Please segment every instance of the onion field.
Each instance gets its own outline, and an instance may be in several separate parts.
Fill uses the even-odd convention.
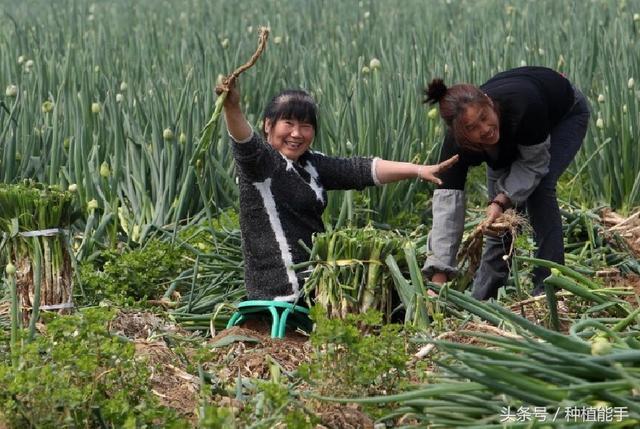
[[[640,426],[640,49],[640,0],[401,0],[173,0],[0,0],[0,101],[0,428],[117,428],[121,427],[278,428],[430,427],[435,428],[630,428]],[[312,333],[289,330],[285,339],[270,338],[270,326],[224,328],[245,295],[238,216],[239,192],[231,146],[214,87],[255,52],[261,27],[269,28],[267,47],[254,66],[239,76],[242,108],[255,130],[261,129],[261,115],[270,97],[287,88],[305,88],[319,103],[319,127],[312,149],[334,156],[365,156],[432,164],[437,161],[445,129],[436,109],[423,103],[425,86],[434,78],[479,85],[500,71],[529,64],[549,67],[564,73],[588,98],[592,113],[586,140],[556,189],[564,222],[565,266],[533,258],[535,243],[527,232],[516,237],[509,279],[495,301],[477,301],[470,296],[471,261],[460,258],[460,276],[442,286],[426,281],[421,272],[431,220],[432,184],[412,179],[359,191],[332,191],[323,218],[327,232],[315,236],[309,262],[297,267],[310,273],[304,288],[311,304]],[[467,180],[467,239],[482,220],[486,205],[485,168],[477,167]],[[531,297],[532,268],[550,266],[543,296]]]

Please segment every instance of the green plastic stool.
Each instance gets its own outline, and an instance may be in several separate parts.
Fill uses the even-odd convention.
[[[306,332],[310,332],[312,328],[312,323],[308,316],[309,310],[305,307],[294,305],[293,303],[282,301],[258,300],[250,300],[238,304],[238,309],[232,316],[227,325],[228,329],[245,320],[248,314],[258,313],[262,312],[269,311],[272,317],[271,338],[284,338],[285,334],[285,330],[288,322],[297,327],[302,327]]]

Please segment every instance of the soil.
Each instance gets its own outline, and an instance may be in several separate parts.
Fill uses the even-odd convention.
[[[110,331],[127,337],[131,339],[146,339],[155,335],[170,334],[175,334],[187,336],[190,334],[187,331],[155,314],[150,312],[120,310],[109,326]]]
[[[323,404],[316,409],[317,414],[321,421],[319,428],[352,429],[374,429],[374,423],[372,419],[363,412],[357,406],[351,405]]]
[[[258,327],[251,329],[237,326],[223,331],[208,341],[208,344],[213,345],[226,338],[238,339],[223,347],[215,347],[221,352],[216,355],[216,360],[209,363],[205,368],[216,375],[222,384],[236,383],[238,376],[263,380],[267,380],[271,378],[270,364],[276,363],[285,374],[295,371],[301,363],[309,362],[312,351],[311,345],[307,342],[308,337],[295,333],[290,333],[283,339],[272,339],[268,332],[269,327],[262,328]],[[246,337],[250,340],[241,340]]]
[[[257,320],[251,320],[243,326],[224,330],[205,342],[216,352],[214,359],[202,367],[217,378],[217,382],[222,385],[234,385],[238,377],[266,380],[271,378],[271,367],[275,364],[279,367],[282,374],[293,373],[301,363],[310,362],[312,349],[306,334],[289,330],[284,339],[275,339],[270,337],[270,324]],[[152,375],[150,379],[152,390],[161,404],[174,409],[181,415],[195,423],[197,419],[196,411],[198,404],[199,381],[197,377],[187,372],[187,365],[162,339],[163,334],[183,335],[187,338],[188,334],[159,316],[148,312],[133,312],[121,311],[110,324],[110,330],[133,340],[135,344],[136,356],[149,362]],[[373,422],[358,406],[318,403],[314,408],[321,421],[317,428],[373,428]],[[219,396],[217,401],[218,405],[241,409],[243,404],[229,397]]]
[[[167,344],[163,339],[164,334],[188,337],[189,333],[151,312],[121,310],[111,322],[109,326],[110,331],[133,340],[137,358],[144,359],[148,362],[151,373],[150,381],[153,393],[158,399],[161,404],[174,409],[182,416],[194,422],[198,419],[195,413],[198,403],[199,379],[186,371],[186,365],[180,358]]]
[[[640,211],[637,211],[625,218],[617,213],[609,209],[604,209],[601,213],[601,218],[603,223],[608,229],[607,233],[617,233],[624,239],[629,249],[634,255],[636,258],[640,258]]]
[[[185,371],[186,366],[182,364],[178,356],[162,341],[149,342],[138,338],[135,342],[136,356],[148,360],[151,373],[150,381],[152,386],[152,391],[162,405],[175,409],[181,415],[195,422],[197,417],[195,413],[198,403],[199,379]]]
[[[634,306],[638,306],[638,297],[640,297],[640,275],[633,274],[629,274],[622,276],[619,272],[615,275],[609,276],[605,279],[605,286],[610,287],[626,287],[630,289],[633,293],[624,297],[625,300]]]
[[[536,324],[550,328],[551,326],[549,308],[547,300],[545,295],[540,295],[535,297],[511,304],[509,307],[513,312],[523,317]],[[572,296],[561,292],[557,294],[559,328],[559,332],[567,333],[568,332],[572,322],[578,315],[571,310],[570,303],[565,300],[565,298],[571,299]]]

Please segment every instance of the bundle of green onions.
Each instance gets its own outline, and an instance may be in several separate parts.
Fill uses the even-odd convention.
[[[347,398],[325,397],[320,399],[332,401],[365,404],[397,404],[392,412],[379,420],[412,419],[421,427],[527,428],[540,427],[586,427],[637,427],[640,422],[640,402],[638,394],[640,383],[640,308],[627,304],[623,317],[586,318],[574,321],[566,335],[535,324],[494,302],[479,301],[470,296],[448,288],[445,293],[449,303],[496,326],[490,328],[478,323],[474,329],[466,330],[470,316],[456,331],[427,340],[428,345],[415,356],[422,359],[429,353],[437,367],[428,384],[415,387],[399,394],[364,398]],[[618,415],[611,418],[590,419],[589,414],[601,415],[617,410]],[[516,410],[531,411],[527,416],[515,416]],[[429,284],[429,288],[440,290],[440,286]]]
[[[393,255],[396,260],[403,261],[403,249],[406,239],[394,232],[375,229],[371,227],[364,228],[347,228],[315,235],[310,259],[315,266],[305,284],[305,296],[315,298],[315,302],[325,308],[330,317],[344,318],[348,313],[363,313],[370,309],[375,309],[382,312],[388,320],[392,312],[394,284],[391,274],[385,262],[388,255]]]
[[[34,330],[40,307],[64,311],[72,306],[72,277],[71,256],[65,230],[75,219],[77,213],[74,208],[73,195],[69,192],[63,192],[54,187],[49,187],[29,181],[18,184],[0,184],[0,230],[2,234],[2,242],[0,246],[0,257],[6,266],[6,271],[12,277],[8,284],[15,280],[15,292],[12,297],[12,308],[22,308],[24,318],[28,317],[30,308],[32,309],[30,327]]]
[[[193,266],[184,271],[170,285],[164,296],[168,299],[175,290],[186,290],[176,308],[171,311],[171,317],[186,330],[207,332],[211,335],[215,335],[216,330],[225,328],[235,309],[235,305],[245,299],[245,293],[240,231],[237,227],[227,228],[223,226],[211,227],[202,224],[180,238],[185,249],[190,252],[194,260]],[[195,241],[195,246],[190,245]]]

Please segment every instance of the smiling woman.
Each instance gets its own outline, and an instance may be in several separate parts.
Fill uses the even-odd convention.
[[[315,102],[306,92],[298,90],[287,90],[272,99],[266,109],[263,120],[263,133],[272,147],[291,160],[296,161],[308,150],[314,138],[317,125]]]
[[[265,124],[265,132],[269,137],[271,146],[280,152],[286,157],[292,160],[297,161],[302,154],[309,148],[315,135],[315,131],[311,124],[303,122],[293,119],[277,121],[275,124],[268,120]]]
[[[316,133],[317,125],[316,103],[310,95],[300,90],[287,90],[274,97],[268,104],[263,117],[263,137],[255,133],[247,122],[239,106],[240,95],[238,89],[232,84],[224,102],[224,115],[232,142],[240,191],[240,222],[245,263],[245,282],[249,299],[274,300],[296,302],[301,296],[303,278],[292,269],[295,264],[309,260],[305,247],[311,248],[313,234],[325,230],[321,215],[327,206],[327,190],[358,189],[405,179],[418,178],[440,184],[437,174],[456,162],[457,156],[434,166],[382,160],[378,158],[351,157],[347,158],[330,157],[310,149]]]
[[[462,116],[462,122],[464,125],[464,133],[467,140],[474,144],[488,146],[496,144],[500,138],[499,127],[499,119],[493,103],[489,98],[490,103],[486,106],[469,105]]]
[[[544,67],[521,67],[497,74],[479,88],[468,84],[458,84],[447,88],[442,79],[433,79],[427,90],[427,102],[439,103],[441,116],[449,129],[442,148],[441,160],[459,153],[461,161],[443,175],[443,184],[435,191],[433,201],[433,225],[428,243],[430,253],[423,269],[434,282],[442,283],[455,272],[455,261],[464,226],[465,206],[464,188],[468,169],[482,163],[487,163],[487,185],[489,200],[484,225],[489,227],[509,206],[528,213],[535,235],[538,258],[564,263],[564,251],[561,219],[556,196],[556,183],[579,149],[585,136],[590,113],[585,97],[560,73]],[[481,299],[496,297],[498,289],[505,283],[509,270],[504,251],[510,248],[512,236],[496,237],[487,235],[480,268],[474,280],[474,297]],[[533,271],[534,295],[543,292],[543,281],[550,273],[548,268],[538,267]]]

